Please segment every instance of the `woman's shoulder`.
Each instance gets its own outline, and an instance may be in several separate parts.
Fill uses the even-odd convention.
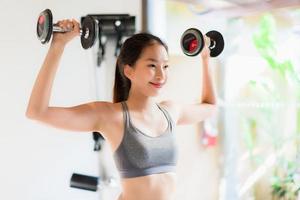
[[[164,101],[160,101],[158,104],[164,108],[171,111],[172,110],[176,109],[176,103],[174,101],[170,100],[162,100]]]
[[[121,103],[119,102],[115,103],[106,101],[96,101],[92,103],[93,106],[95,111],[100,115],[103,115],[106,119],[109,116],[117,115],[121,113],[122,109],[121,108]]]
[[[175,102],[171,100],[164,100],[158,103],[159,105],[160,106],[166,110],[171,116],[174,121],[177,122],[178,117],[179,113],[179,107],[178,103]]]

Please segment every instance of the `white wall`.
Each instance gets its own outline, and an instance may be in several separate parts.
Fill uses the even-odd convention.
[[[44,200],[77,199],[94,200],[99,198],[97,193],[70,188],[69,183],[72,172],[98,176],[98,154],[92,151],[94,143],[91,134],[77,133],[51,128],[25,118],[25,112],[29,96],[37,74],[48,49],[48,45],[41,45],[36,36],[36,21],[39,13],[46,8],[53,10],[54,21],[65,18],[74,18],[79,20],[81,16],[91,13],[127,13],[137,16],[137,30],[140,30],[141,12],[141,4],[139,0],[116,0],[64,1],[56,0],[34,1],[0,0],[0,96],[1,101],[0,110],[0,199]],[[67,46],[54,83],[51,104],[59,106],[69,106],[89,101],[96,100],[93,63],[95,58],[91,55],[94,50],[82,50],[79,38]],[[105,68],[114,66],[101,66]]]

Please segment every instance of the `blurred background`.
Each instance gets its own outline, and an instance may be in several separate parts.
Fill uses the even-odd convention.
[[[199,29],[203,34],[213,29],[221,32],[225,41],[225,48],[221,55],[211,59],[211,68],[218,98],[219,111],[217,115],[199,124],[177,127],[177,136],[180,150],[178,169],[178,190],[176,196],[178,200],[237,200],[299,199],[300,181],[300,14],[300,0],[294,0],[110,0],[64,1],[52,0],[34,1],[0,0],[0,84],[0,199],[46,200],[75,199],[95,200],[116,198],[120,190],[119,186],[112,187],[106,186],[93,192],[70,187],[70,179],[73,172],[102,178],[104,172],[119,181],[118,175],[111,157],[109,147],[104,144],[100,151],[94,151],[95,142],[91,133],[76,133],[57,129],[29,120],[24,116],[33,84],[49,47],[41,44],[36,35],[36,23],[40,12],[47,8],[52,10],[54,22],[61,19],[74,18],[78,20],[88,14],[128,14],[135,17],[135,32],[148,31],[162,38],[169,45],[170,67],[170,78],[161,99],[173,99],[180,102],[192,103],[197,101],[201,94],[201,56],[189,57],[184,55],[180,47],[180,38],[185,30],[192,27]],[[115,63],[116,36],[106,37],[105,53],[100,66],[97,65],[98,43],[88,50],[81,49],[80,37],[71,42],[66,48],[55,79],[51,99],[51,105],[60,106],[71,106],[95,100],[111,101]]]

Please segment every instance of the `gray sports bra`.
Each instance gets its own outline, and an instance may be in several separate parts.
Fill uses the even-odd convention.
[[[129,178],[148,175],[153,174],[175,171],[176,167],[177,159],[177,153],[178,151],[175,139],[174,131],[175,125],[167,111],[158,105],[159,109],[163,112],[168,122],[168,127],[164,133],[156,137],[152,137],[145,134],[141,131],[136,128],[131,122],[130,117],[127,106],[125,102],[121,102],[123,110],[124,124],[124,134],[121,142],[117,149],[114,153],[114,160],[122,178]]]

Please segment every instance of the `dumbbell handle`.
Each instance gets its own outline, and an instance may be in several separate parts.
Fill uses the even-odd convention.
[[[57,25],[53,25],[53,32],[64,33],[72,31],[74,29],[64,29]],[[86,29],[84,37],[87,38],[88,38],[89,34],[89,29]],[[80,30],[80,35],[82,35],[83,31],[81,27]]]
[[[209,49],[212,49],[216,47],[216,41],[212,39],[209,39],[209,47],[208,45]]]
[[[53,25],[53,32],[63,33],[72,31],[74,29],[64,29],[60,27],[57,25]]]

